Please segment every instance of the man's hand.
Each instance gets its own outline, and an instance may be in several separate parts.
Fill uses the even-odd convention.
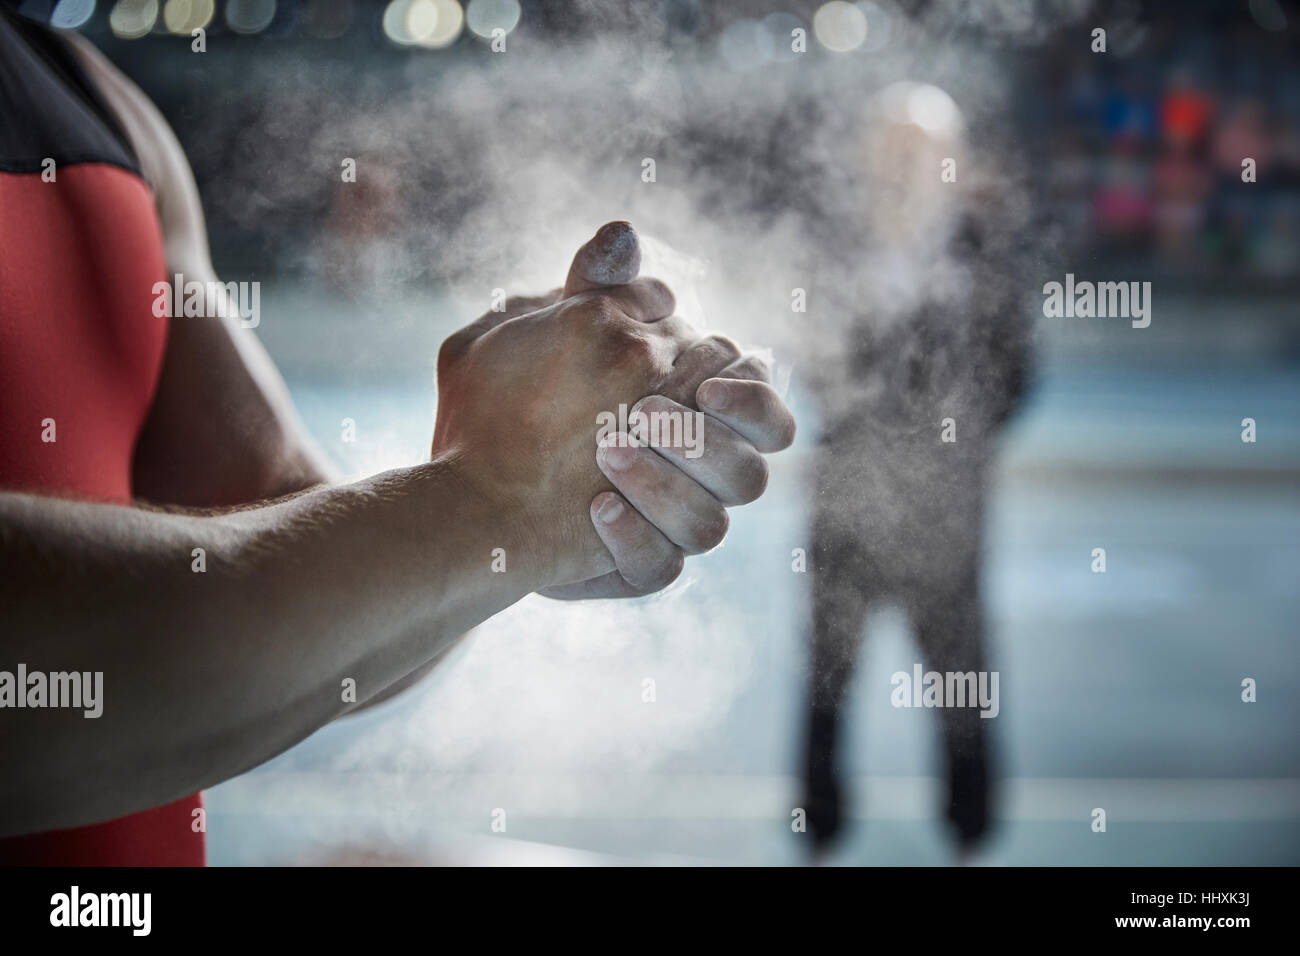
[[[668,585],[681,573],[685,555],[707,550],[719,544],[728,524],[725,507],[754,501],[767,485],[767,466],[760,453],[782,450],[791,443],[796,428],[792,414],[768,383],[771,369],[759,354],[744,354],[730,339],[715,335],[697,338],[691,333],[692,342],[680,352],[656,389],[632,410],[647,412],[706,412],[701,457],[688,459],[682,449],[623,446],[600,450],[596,461],[612,487],[591,499],[590,520],[615,563],[614,569],[588,579],[543,589],[542,594],[561,599],[643,596]],[[538,297],[509,299],[504,313],[489,313],[457,335],[473,337],[521,315],[578,296],[611,291],[634,280],[640,267],[640,245],[630,225],[615,221],[604,226],[576,255],[564,287]]]
[[[759,353],[744,354],[734,342],[718,334],[696,340],[678,359],[659,393],[645,398],[632,412],[706,412],[701,457],[692,459],[673,447],[621,447],[609,449],[599,458],[601,469],[616,489],[592,501],[592,520],[616,564],[616,570],[586,581],[545,589],[541,593],[557,599],[632,597],[651,593],[670,584],[681,572],[685,556],[717,546],[727,526],[725,508],[757,499],[767,487],[767,464],[760,453],[780,451],[792,443],[796,424],[789,409],[770,385],[771,368]],[[605,224],[574,258],[562,295],[631,281],[639,271],[642,253],[635,231],[624,221]]]
[[[648,396],[633,411],[700,410],[706,414],[702,456],[692,460],[673,447],[628,447],[613,449],[631,463],[620,469],[612,466],[607,456],[600,466],[618,492],[603,493],[592,502],[592,520],[616,564],[616,570],[575,584],[547,588],[539,593],[561,600],[643,596],[667,586],[681,574],[685,555],[711,549],[722,541],[698,538],[682,514],[683,502],[697,502],[704,512],[754,501],[765,491],[769,471],[762,454],[783,450],[793,441],[795,426],[792,414],[770,384],[770,365],[757,354],[741,355],[735,345],[721,336],[712,336],[691,348],[718,369],[696,384],[701,372],[686,367],[675,371],[658,394]],[[727,365],[723,361],[729,353],[738,356]]]
[[[672,374],[675,361],[686,351],[694,335],[681,319],[673,317],[674,299],[665,285],[652,279],[641,279],[622,286],[582,293],[523,315],[490,314],[448,338],[441,350],[438,363],[439,405],[432,451],[471,489],[514,523],[530,553],[523,558],[544,568],[547,581],[559,584],[582,580],[614,569],[614,564],[593,527],[588,503],[609,486],[596,464],[595,439],[599,415],[659,390]]]

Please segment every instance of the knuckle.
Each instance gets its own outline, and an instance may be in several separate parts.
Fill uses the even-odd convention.
[[[656,352],[656,346],[649,336],[626,321],[608,321],[600,323],[598,332],[602,359],[608,367],[628,369],[647,366],[653,363]]]
[[[607,291],[596,290],[590,293],[590,303],[603,315],[622,314],[622,309],[616,296]]]
[[[519,316],[533,311],[542,306],[541,298],[536,296],[514,296],[506,298],[504,314],[510,316]]]
[[[728,364],[741,357],[741,349],[733,340],[723,335],[714,333],[705,337],[704,341],[710,349],[726,360]]]
[[[671,289],[661,280],[654,278],[644,279],[645,289],[656,305],[658,311],[665,315],[670,314],[675,310],[676,302],[675,296]]]
[[[622,313],[617,304],[609,295],[602,293],[589,293],[572,299],[561,314],[567,323],[582,326],[616,324]]]
[[[646,366],[653,363],[656,350],[654,343],[646,336],[630,329],[623,329],[617,337],[619,354],[623,364],[634,367]]]
[[[451,335],[443,342],[439,349],[437,364],[440,372],[445,371],[463,355],[469,340],[462,330]]]

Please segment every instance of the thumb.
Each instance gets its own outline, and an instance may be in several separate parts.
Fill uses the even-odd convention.
[[[633,227],[626,221],[614,221],[606,224],[597,231],[594,237],[581,247],[575,256],[563,289],[564,298],[595,288],[625,284],[638,277],[641,261],[641,252],[639,240]]]

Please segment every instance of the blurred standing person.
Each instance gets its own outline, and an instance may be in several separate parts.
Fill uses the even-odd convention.
[[[1007,188],[974,184],[946,192],[934,182],[944,156],[961,155],[958,135],[920,126],[907,115],[890,118],[886,102],[886,120],[876,127],[866,244],[894,262],[868,284],[878,288],[890,280],[906,293],[885,293],[854,314],[840,369],[822,370],[816,388],[826,428],[817,452],[813,529],[812,643],[803,804],[817,849],[822,851],[841,828],[843,813],[841,718],[869,608],[886,600],[900,604],[907,612],[926,671],[987,671],[984,621],[979,593],[984,506],[997,434],[1023,391],[1028,361],[1027,324],[1019,303],[1017,237]],[[940,707],[948,784],[946,812],[964,849],[979,839],[989,824],[991,771],[986,728],[978,707]]]

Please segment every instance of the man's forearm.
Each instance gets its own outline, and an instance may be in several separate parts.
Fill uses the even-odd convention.
[[[207,518],[8,494],[0,496],[0,602],[5,608],[1,671],[103,673],[103,716],[88,720],[80,709],[33,707],[0,710],[0,827],[5,834],[94,822],[166,802],[233,776],[283,751],[352,706],[343,696],[344,680],[355,680],[356,700],[363,701],[428,661],[468,629],[547,582],[545,570],[528,561],[529,550],[509,524],[438,461],[349,485],[318,489],[269,506]],[[492,571],[492,550],[505,548],[507,573]]]

